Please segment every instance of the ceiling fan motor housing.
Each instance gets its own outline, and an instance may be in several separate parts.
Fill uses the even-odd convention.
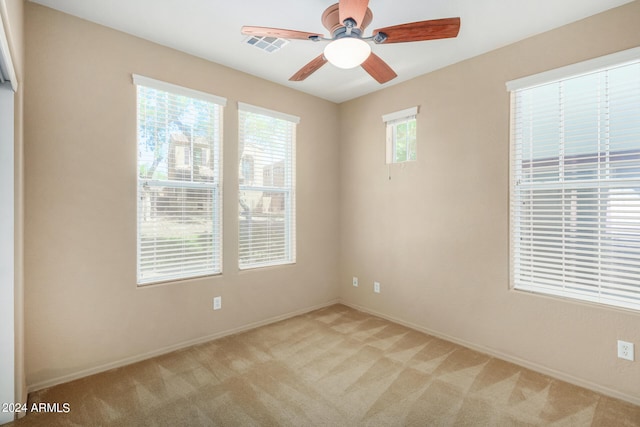
[[[338,39],[351,37],[352,38],[362,38],[362,31],[356,27],[350,28],[343,26],[338,28],[333,32],[332,37],[334,40],[338,40]]]
[[[342,27],[344,29],[344,23],[340,21],[339,14],[339,4],[337,3],[331,6],[330,6],[323,12],[321,20],[324,27],[335,37],[335,32]],[[363,22],[357,27],[362,31],[371,23],[373,16],[372,12],[368,7],[363,20]]]

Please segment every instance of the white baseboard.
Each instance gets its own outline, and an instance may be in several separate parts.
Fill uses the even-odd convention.
[[[92,375],[128,365],[195,345],[207,342],[227,336],[236,334],[260,327],[333,305],[340,302],[336,299],[328,302],[276,316],[260,321],[251,323],[235,328],[168,346],[152,351],[128,357],[104,364],[65,375],[36,383],[26,386],[29,393]]]
[[[340,299],[339,303],[352,308],[393,322],[427,334],[497,358],[526,368],[531,370],[568,383],[581,387],[640,406],[640,397],[631,395],[581,379],[557,370],[507,354],[497,350],[474,343],[459,339],[419,325],[355,304]]]

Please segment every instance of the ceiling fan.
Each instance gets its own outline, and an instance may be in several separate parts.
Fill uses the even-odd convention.
[[[353,68],[359,65],[376,80],[382,84],[387,82],[398,76],[391,67],[372,51],[368,42],[372,41],[377,44],[396,43],[452,38],[457,37],[460,27],[460,17],[422,21],[375,29],[370,37],[363,37],[364,29],[371,23],[373,15],[368,6],[369,0],[339,0],[339,2],[327,8],[322,15],[322,23],[333,36],[326,39],[322,34],[277,28],[250,26],[242,26],[242,34],[256,36],[317,41],[330,41],[323,53],[304,66],[288,80],[293,81],[302,81],[328,62],[340,68]]]

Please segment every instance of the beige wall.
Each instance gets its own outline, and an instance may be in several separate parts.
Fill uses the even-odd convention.
[[[618,337],[640,344],[640,314],[526,294],[508,290],[508,97],[505,81],[640,44],[640,1],[338,106],[334,104],[30,3],[26,4],[27,34],[25,125],[26,155],[25,276],[27,381],[32,389],[126,360],[328,302],[338,297],[346,302],[628,400],[640,397],[640,365],[615,358],[615,342]],[[135,92],[130,73],[145,75],[229,98],[225,114],[224,276],[142,289],[136,288],[135,149]],[[299,115],[298,150],[298,259],[296,266],[237,272],[236,203],[236,161],[236,100]],[[391,167],[391,181],[384,163],[384,127],[380,115],[419,104],[419,162]],[[223,310],[214,313],[210,306],[213,295],[223,295]],[[382,282],[382,294],[373,295],[372,280]],[[360,288],[351,287],[352,275],[360,277]]]
[[[509,188],[509,95],[505,88],[505,81],[640,45],[640,2],[635,2],[577,23],[546,33],[341,105],[341,254],[340,297],[346,302],[413,325],[576,382],[640,403],[640,362],[628,362],[616,358],[616,339],[626,339],[640,345],[640,313],[538,296],[509,290],[508,202]],[[418,127],[418,162],[391,166],[391,181],[385,163],[385,133],[381,115],[419,104]],[[373,280],[381,281],[381,294],[373,294]],[[351,276],[360,278],[360,287],[351,287]]]
[[[337,109],[335,104],[30,3],[25,4],[27,33],[25,125],[26,153],[26,350],[27,382],[31,388],[73,377],[81,372],[110,364],[329,302],[337,298],[338,182],[338,154]],[[136,288],[136,94],[130,74],[134,73],[219,95],[229,100],[224,112],[224,275],[216,277],[142,288]],[[237,272],[237,168],[237,101],[301,116],[297,140],[297,265]],[[212,311],[212,298],[221,294],[224,309]]]

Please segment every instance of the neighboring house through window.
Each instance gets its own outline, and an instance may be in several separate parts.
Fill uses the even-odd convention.
[[[221,273],[221,241],[222,237],[221,218],[222,191],[221,178],[221,125],[222,109],[227,101],[223,98],[143,77],[134,75],[134,82],[137,86],[138,203],[138,285],[217,274]]]
[[[511,173],[511,285],[517,289],[572,298],[640,310],[640,47],[507,83],[512,98]]]
[[[297,117],[242,103],[239,103],[239,257],[239,267],[242,269],[294,263],[296,258],[295,210],[295,146],[296,126],[299,121]]]

